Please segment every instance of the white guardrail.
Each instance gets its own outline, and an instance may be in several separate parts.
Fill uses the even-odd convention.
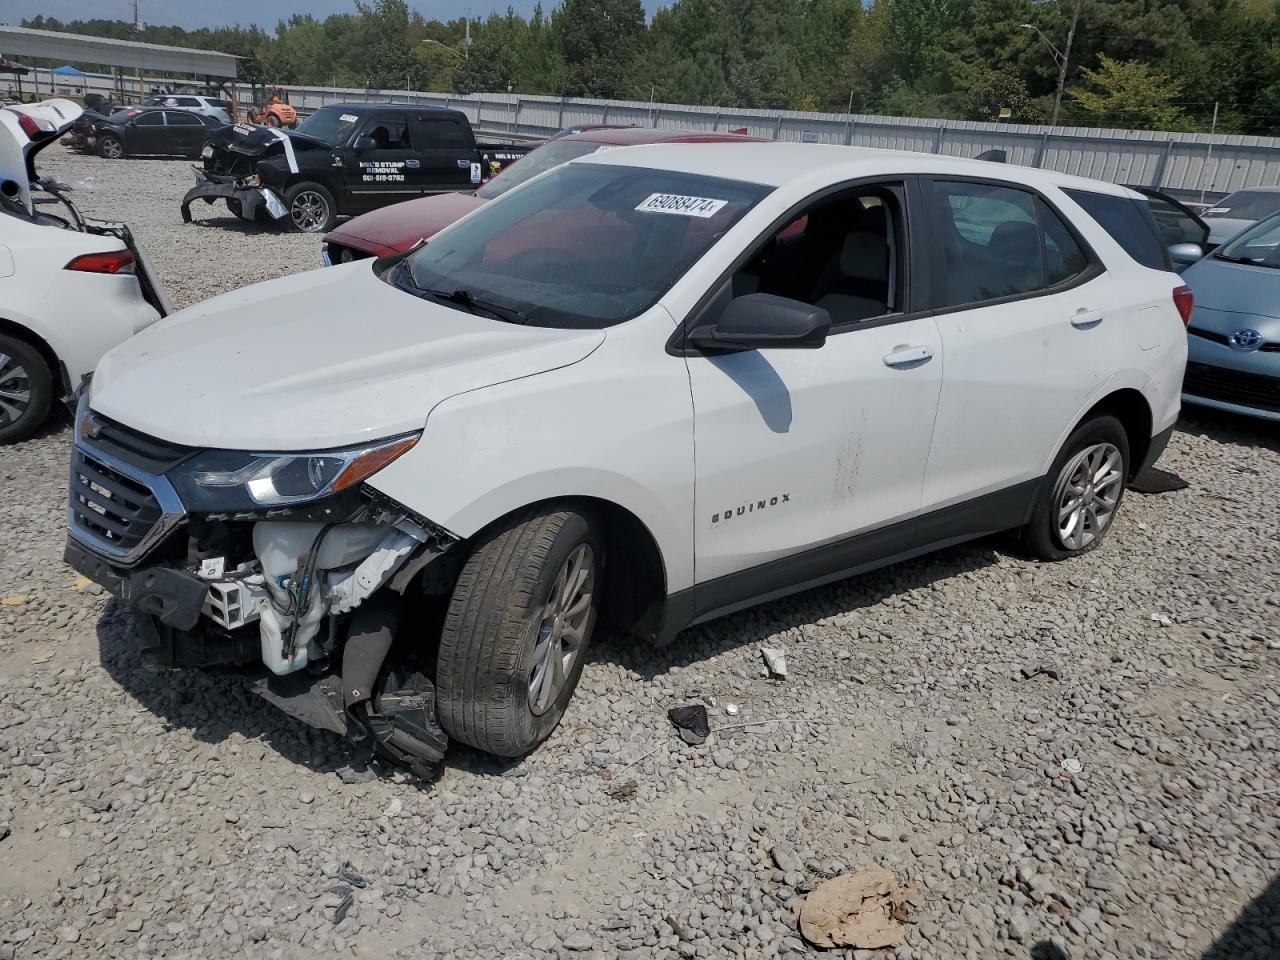
[[[517,140],[540,139],[568,126],[595,124],[630,124],[710,131],[746,130],[749,134],[775,139],[906,150],[971,157],[992,149],[1005,150],[1009,162],[1121,183],[1162,189],[1185,198],[1216,198],[1242,187],[1280,184],[1280,138],[1240,135],[1068,127],[756,109],[499,94],[460,95],[414,91],[285,86],[290,103],[305,114],[327,104],[346,102],[384,102],[413,103],[461,110],[482,135]],[[135,87],[135,77],[85,76],[85,90],[105,93]],[[253,100],[250,86],[237,85],[237,96],[243,103]],[[145,79],[147,89],[166,81]],[[66,89],[69,82],[59,77],[58,90]]]

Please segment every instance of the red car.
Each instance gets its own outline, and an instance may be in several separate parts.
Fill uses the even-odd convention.
[[[403,252],[422,239],[428,238],[476,208],[540,174],[573,159],[604,149],[658,143],[752,142],[762,139],[731,133],[711,133],[672,129],[631,127],[590,129],[546,142],[474,192],[439,194],[403,202],[355,217],[325,235],[321,253],[326,264],[344,263],[359,259]]]

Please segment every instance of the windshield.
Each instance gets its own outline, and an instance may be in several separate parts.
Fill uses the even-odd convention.
[[[346,111],[341,107],[322,107],[303,121],[296,129],[297,133],[323,142],[331,146],[337,146],[346,142],[359,121],[359,117]]]
[[[771,188],[718,178],[627,166],[570,163],[479,210],[430,240],[385,278],[415,295],[432,295],[452,306],[539,326],[573,328],[602,328],[643,313]]]
[[[1215,258],[1270,268],[1280,268],[1280,215],[1274,215],[1258,223],[1218,249],[1214,254]]]
[[[504,170],[476,192],[476,196],[488,200],[493,199],[547,171],[570,160],[605,149],[605,145],[582,141],[557,141],[541,146]]]
[[[1280,191],[1241,190],[1227,196],[1201,215],[1203,219],[1223,218],[1245,220],[1258,220],[1280,211]]]

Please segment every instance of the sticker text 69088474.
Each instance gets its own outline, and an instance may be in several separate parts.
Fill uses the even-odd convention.
[[[635,211],[678,215],[687,217],[708,218],[712,217],[728,203],[724,200],[678,195],[655,193],[649,196],[636,207]]]

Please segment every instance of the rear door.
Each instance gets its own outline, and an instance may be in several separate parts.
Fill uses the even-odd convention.
[[[352,209],[371,209],[420,195],[424,187],[424,175],[421,152],[417,147],[417,135],[410,122],[411,114],[404,112],[374,113],[366,117],[352,143],[344,163]]]
[[[451,192],[478,188],[483,178],[483,173],[470,128],[463,120],[419,114],[414,121],[415,134],[419,143],[425,191],[429,193]]]
[[[1124,353],[1127,321],[1113,278],[1064,215],[1037,193],[1005,183],[940,177],[925,183],[933,247],[932,298],[942,342],[943,384],[924,487],[923,509],[936,509],[991,494],[982,509],[999,513],[998,521],[980,517],[985,529],[1019,525],[1034,482],[1040,477],[1063,435]]]
[[[194,157],[198,152],[205,136],[205,123],[199,115],[191,112],[179,110],[169,110],[164,112],[166,127],[166,152],[178,153]]]

